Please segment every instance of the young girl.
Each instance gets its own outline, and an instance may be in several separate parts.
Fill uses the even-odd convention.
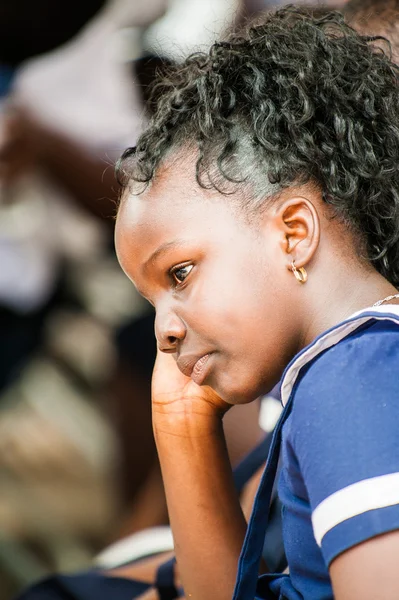
[[[318,20],[298,9],[288,8],[265,17],[259,24],[212,47],[209,53],[192,56],[160,84],[164,87],[155,116],[136,147],[124,153],[119,169],[126,185],[116,223],[116,248],[122,267],[140,291],[156,308],[156,333],[159,351],[153,379],[153,424],[165,485],[179,572],[187,599],[199,600],[252,600],[256,598],[367,600],[399,598],[399,434],[399,304],[399,119],[398,70],[368,39],[359,37],[336,13]],[[223,436],[222,417],[233,405],[251,402],[280,381],[284,409],[248,529],[234,489]],[[257,582],[259,560],[280,442],[282,459],[279,493],[283,506],[283,531],[290,575],[265,575]]]

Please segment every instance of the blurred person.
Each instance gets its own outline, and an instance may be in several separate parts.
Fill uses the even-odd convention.
[[[131,76],[131,61],[141,53],[140,37],[142,28],[165,11],[166,0],[130,3],[123,0],[101,0],[99,7],[105,4],[102,11],[76,36],[67,43],[48,54],[24,62],[15,76],[7,99],[3,140],[1,172],[6,182],[15,179],[16,174],[35,166],[42,169],[81,203],[88,205],[92,211],[103,216],[112,215],[112,203],[102,195],[115,197],[117,187],[111,169],[107,169],[128,139],[135,139],[140,129],[144,115],[140,90]]]
[[[30,156],[26,146],[19,144],[12,125],[13,118],[7,113],[10,95],[22,62],[31,56],[55,47],[77,32],[102,5],[103,0],[89,0],[83,3],[74,3],[62,8],[55,14],[51,3],[45,0],[33,2],[2,3],[0,9],[0,98],[0,258],[2,265],[0,276],[0,332],[3,344],[0,359],[0,390],[10,382],[40,342],[44,317],[52,303],[52,298],[56,291],[60,270],[60,263],[55,240],[42,213],[44,206],[38,173],[32,174],[32,164],[24,159],[24,155]],[[9,165],[19,161],[24,165],[18,176]],[[15,162],[15,154],[20,155]]]
[[[11,98],[23,61],[35,55],[52,50],[76,34],[103,5],[103,0],[73,1],[58,7],[49,1],[18,2],[2,2],[0,8],[0,326],[1,347],[0,352],[0,465],[2,484],[0,507],[3,541],[0,572],[4,575],[4,548],[10,547],[15,553],[15,576],[24,578],[23,568],[18,563],[18,551],[28,552],[26,543],[34,541],[44,553],[52,545],[50,529],[59,534],[59,546],[79,531],[80,539],[95,540],[103,537],[110,519],[112,501],[103,484],[107,478],[108,460],[99,460],[99,452],[94,459],[79,437],[81,429],[87,427],[111,453],[110,436],[97,410],[90,411],[78,397],[67,409],[64,422],[80,408],[80,426],[76,427],[74,440],[55,417],[58,398],[54,398],[46,416],[29,404],[28,396],[33,393],[31,370],[33,357],[43,345],[45,324],[62,297],[65,302],[63,279],[63,258],[60,251],[62,235],[58,223],[73,225],[73,220],[59,210],[63,195],[50,184],[34,159],[33,145],[26,144],[26,137],[15,110],[10,108]],[[85,243],[97,245],[99,236],[88,227],[78,227],[75,234],[84,233]],[[95,511],[87,512],[87,503],[95,489],[102,495]],[[58,558],[54,547],[54,554],[47,556],[50,562]],[[36,390],[44,403],[43,386]],[[76,461],[78,465],[72,473],[71,467]],[[29,390],[22,390],[26,380]],[[72,546],[78,551],[78,544]]]
[[[56,12],[43,0],[36,3],[20,2],[1,6],[0,35],[0,62],[12,76],[3,79],[3,109],[0,120],[0,256],[3,267],[0,274],[0,329],[3,342],[0,360],[0,390],[15,380],[23,367],[40,345],[46,319],[59,295],[59,280],[65,258],[76,258],[106,251],[110,235],[79,211],[73,210],[69,201],[72,197],[96,214],[104,217],[113,215],[117,187],[112,168],[106,168],[111,156],[137,135],[143,118],[143,104],[138,90],[132,79],[130,63],[117,47],[118,31],[134,25],[136,38],[141,28],[163,13],[166,3],[162,0],[130,3],[121,0],[75,3]],[[47,49],[54,51],[27,62],[27,58]],[[52,49],[79,31],[79,35],[56,50]],[[101,12],[82,30],[88,18],[101,8]],[[42,36],[36,35],[41,25],[46,28]],[[65,16],[61,23],[56,19]]]
[[[54,529],[54,536],[61,530],[98,548],[103,543],[115,508],[116,488],[106,490],[101,486],[107,478],[113,447],[109,430],[99,413],[99,407],[86,408],[84,394],[76,393],[75,401],[65,407],[64,421],[79,419],[72,432],[58,422],[55,408],[64,397],[62,386],[53,388],[59,394],[45,414],[35,414],[24,400],[24,376],[37,367],[33,358],[42,348],[45,327],[60,302],[77,302],[74,293],[60,285],[65,260],[97,260],[108,251],[110,233],[72,206],[70,198],[77,198],[76,206],[85,205],[98,214],[114,214],[114,204],[108,198],[115,194],[113,170],[104,171],[112,154],[118,151],[137,135],[143,115],[143,105],[130,74],[130,63],[117,47],[119,31],[126,25],[137,24],[137,35],[141,27],[164,11],[164,1],[131,3],[120,1],[106,3],[100,1],[87,3],[91,8],[74,3],[64,8],[71,18],[50,24],[51,19],[63,17],[63,10],[44,10],[44,3],[17,2],[1,9],[0,29],[5,30],[0,43],[1,55],[2,110],[0,117],[0,259],[2,266],[0,277],[0,391],[4,409],[0,417],[3,434],[0,464],[8,479],[7,492],[3,490],[1,515],[7,519],[7,500],[16,489],[19,495],[14,505],[26,508],[17,528],[8,518],[8,527],[21,540],[36,535],[35,541],[40,547],[42,530]],[[47,49],[53,51],[21,66],[20,62]],[[86,509],[95,488],[100,497],[91,511]],[[41,509],[45,515],[37,527],[32,508]],[[47,29],[39,39],[33,33],[38,31],[38,20]],[[45,394],[34,403],[44,410],[47,399]],[[93,435],[85,441],[79,436],[86,427]],[[63,43],[79,31],[74,39],[55,51],[58,42]],[[34,496],[30,505],[25,501],[27,489]],[[94,20],[83,28],[88,18],[102,8]],[[28,392],[41,394],[46,384]],[[97,198],[107,197],[99,208]],[[71,493],[79,482],[79,493]],[[9,408],[10,399],[18,406]],[[100,528],[96,522],[99,515],[102,521]],[[18,44],[19,34],[25,39]],[[61,514],[58,524],[53,521]]]

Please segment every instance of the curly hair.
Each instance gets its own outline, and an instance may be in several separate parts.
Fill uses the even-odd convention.
[[[180,148],[191,148],[197,151],[196,175],[199,186],[216,188],[222,193],[231,194],[231,186],[243,186],[254,191],[247,205],[257,211],[277,189],[312,181],[321,189],[323,198],[359,237],[359,247],[375,265],[376,269],[395,285],[399,287],[399,128],[398,69],[383,52],[372,45],[376,38],[359,36],[336,11],[321,18],[314,17],[308,11],[291,6],[262,16],[262,20],[248,25],[244,32],[232,32],[225,40],[213,44],[208,53],[196,53],[174,68],[158,85],[158,100],[154,116],[135,147],[126,150],[116,167],[123,186],[131,180],[142,182],[146,185],[153,179],[160,164],[171,153]]]

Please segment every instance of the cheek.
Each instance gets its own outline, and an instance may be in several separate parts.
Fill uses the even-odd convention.
[[[242,313],[239,307],[242,294],[242,286],[238,278],[229,270],[225,269],[207,274],[193,290],[190,300],[198,316],[200,312],[202,319],[213,327],[217,325],[217,329],[229,328],[234,324],[235,327],[242,317]]]
[[[209,383],[226,401],[234,404],[250,402],[260,395],[268,392],[279,380],[290,357],[284,355],[287,330],[281,296],[276,290],[269,286],[269,280],[264,270],[253,269],[251,273],[247,268],[239,270],[227,270],[214,276],[210,275],[202,280],[202,284],[192,288],[186,307],[190,306],[190,314],[187,314],[187,323],[195,335],[211,344],[218,351],[215,357],[215,368]],[[238,272],[238,277],[232,275]]]
[[[265,284],[266,280],[254,266],[252,270],[246,267],[238,268],[236,263],[225,264],[224,269],[215,269],[203,273],[194,286],[190,287],[184,303],[187,321],[198,333],[202,333],[218,342],[230,347],[239,343],[245,345],[253,334],[252,327],[256,330],[262,319],[270,312],[267,305],[268,292]]]

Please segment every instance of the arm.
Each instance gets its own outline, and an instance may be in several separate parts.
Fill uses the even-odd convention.
[[[60,133],[46,129],[39,129],[36,135],[41,136],[40,157],[42,165],[51,177],[66,189],[76,201],[94,215],[103,219],[108,219],[113,226],[119,188],[114,172],[114,165],[99,156],[92,154],[81,145],[64,135]]]
[[[246,524],[233,483],[232,474],[225,443],[222,425],[222,416],[229,407],[208,386],[199,387],[179,372],[172,356],[159,354],[154,372],[153,389],[153,425],[165,487],[169,514],[175,542],[175,550],[181,579],[187,597],[191,596],[197,600],[208,600],[213,597],[219,600],[230,599],[235,585],[237,565],[246,530]]]
[[[0,148],[0,176],[5,185],[10,184],[17,177],[36,164],[46,171],[50,177],[69,192],[76,202],[83,206],[93,214],[102,218],[112,218],[116,212],[116,203],[119,187],[116,180],[113,167],[100,157],[90,153],[86,148],[64,135],[41,124],[20,107],[11,107],[9,114],[3,115],[3,135]]]
[[[399,596],[399,571],[398,567],[399,545],[399,531],[393,531],[367,541],[350,549],[339,556],[332,562],[330,570],[335,600],[353,600],[357,599],[368,600],[374,600],[378,598],[384,598],[384,600],[396,600]]]

